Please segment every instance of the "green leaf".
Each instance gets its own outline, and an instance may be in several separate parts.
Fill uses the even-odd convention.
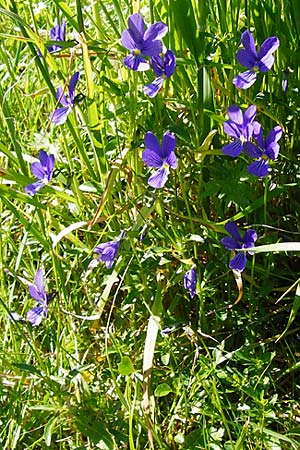
[[[296,317],[298,310],[300,306],[300,283],[298,283],[294,299],[288,322],[284,330],[280,336],[276,341],[277,343],[285,334]]]
[[[169,394],[172,390],[170,386],[166,383],[160,383],[156,388],[154,394],[157,397],[163,397]]]
[[[45,442],[48,447],[51,445],[52,433],[58,419],[58,417],[52,417],[48,422],[45,427],[44,430],[44,435],[43,435]]]
[[[120,374],[126,376],[131,374],[135,372],[135,370],[133,365],[129,357],[127,356],[123,356],[120,363],[118,365],[118,370]]]
[[[14,363],[12,364],[15,368],[16,367],[22,371],[28,372],[32,374],[39,374],[40,376],[40,372],[32,365],[23,363]]]

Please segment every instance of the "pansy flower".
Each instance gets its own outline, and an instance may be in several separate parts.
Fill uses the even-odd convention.
[[[197,272],[196,269],[191,269],[185,273],[184,278],[184,288],[189,291],[189,293],[192,300],[196,293],[197,276]]]
[[[64,106],[55,110],[50,116],[50,120],[56,125],[60,125],[65,123],[68,115],[72,110],[74,106],[75,98],[75,89],[81,72],[77,72],[71,77],[68,90],[69,92],[69,101],[64,94],[64,89],[61,87],[57,89],[56,96],[57,100]]]
[[[149,65],[144,57],[154,57],[159,55],[162,51],[162,44],[161,40],[167,32],[168,28],[166,24],[162,22],[157,22],[151,25],[147,30],[143,19],[140,14],[136,13],[129,16],[128,21],[128,29],[122,32],[121,40],[124,47],[131,51],[131,54],[126,56],[123,60],[124,64],[129,68],[136,71],[144,71],[149,69]]]
[[[237,105],[231,105],[228,109],[229,120],[223,123],[224,131],[228,136],[235,138],[233,142],[222,147],[222,151],[224,154],[232,157],[236,157],[241,153],[244,148],[246,142],[249,142],[252,136],[253,132],[253,122],[255,118],[256,112],[256,106],[252,105],[245,110],[244,116],[241,110]]]
[[[155,73],[156,77],[154,81],[144,87],[144,93],[150,97],[155,97],[162,86],[166,78],[170,78],[173,74],[175,70],[176,66],[176,59],[175,55],[171,50],[167,50],[165,54],[166,55],[153,57],[151,59],[151,66]]]
[[[280,42],[278,37],[268,37],[262,44],[259,51],[257,52],[253,36],[249,30],[247,30],[242,33],[241,42],[245,48],[238,51],[236,56],[239,63],[250,69],[234,77],[232,82],[237,88],[244,89],[251,87],[256,81],[258,72],[266,72],[270,70],[274,63],[274,58],[273,54],[279,46]]]
[[[119,248],[121,241],[120,239],[117,240],[99,244],[95,249],[94,252],[100,254],[99,259],[101,261],[105,263],[107,268],[108,269],[109,269],[113,266],[114,262],[119,250]]]
[[[237,227],[233,222],[230,221],[225,224],[225,229],[232,237],[224,237],[221,241],[222,245],[228,250],[233,251],[240,249],[246,249],[254,247],[254,243],[257,239],[257,235],[255,231],[251,229],[246,230],[243,237],[241,236]],[[245,269],[247,260],[246,256],[246,252],[238,251],[234,257],[229,261],[229,268],[241,272]],[[251,256],[254,252],[248,251]]]
[[[42,319],[48,315],[48,300],[46,292],[45,293],[43,274],[42,269],[39,269],[36,273],[34,279],[34,284],[29,286],[29,292],[32,298],[36,300],[39,304],[39,306],[30,309],[27,313],[26,318],[33,326],[37,326],[41,323]]]
[[[247,171],[251,174],[261,178],[265,177],[269,172],[270,169],[269,164],[269,160],[276,160],[278,156],[280,148],[278,142],[282,136],[282,128],[279,126],[274,127],[269,133],[265,139],[263,139],[262,126],[258,122],[254,122],[254,131],[253,136],[255,139],[257,146],[249,141],[245,146],[245,153],[252,158],[255,158],[256,160],[248,166]]]
[[[176,144],[175,136],[171,132],[166,132],[163,137],[162,145],[160,145],[155,135],[150,131],[145,134],[144,142],[146,147],[142,155],[143,162],[150,167],[158,169],[148,178],[148,183],[151,187],[158,188],[162,188],[166,183],[169,173],[170,168],[177,169],[177,158],[174,151]]]
[[[55,158],[53,154],[48,155],[44,150],[40,150],[39,154],[39,158],[40,162],[35,162],[31,164],[31,173],[39,180],[30,184],[25,187],[25,192],[30,195],[34,195],[42,188],[51,181],[53,174],[54,166],[55,162]]]
[[[65,41],[66,29],[66,23],[64,19],[62,19],[62,21],[61,26],[58,21],[56,25],[50,30],[50,40],[53,41],[61,41],[61,42]],[[56,44],[55,44],[48,47],[47,48],[50,53],[53,53],[62,49],[62,47]]]

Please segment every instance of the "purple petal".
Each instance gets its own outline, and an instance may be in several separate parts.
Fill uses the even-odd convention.
[[[278,48],[280,44],[278,37],[269,37],[263,42],[261,46],[258,54],[258,58],[261,60],[263,58],[268,54],[271,53],[271,54],[275,52]]]
[[[148,84],[143,88],[143,92],[151,98],[155,97],[161,88],[164,82],[164,78],[162,77],[157,77],[159,78],[155,78],[155,80],[149,84]]]
[[[155,56],[151,58],[151,66],[157,78],[163,76],[165,71],[164,62],[160,56]]]
[[[34,307],[27,312],[26,318],[32,325],[33,326],[38,326],[41,322],[43,318],[44,314],[44,308],[42,307]]]
[[[173,74],[175,70],[176,66],[176,59],[175,55],[171,50],[167,50],[164,57],[165,65],[165,73],[168,78],[170,78]]]
[[[229,268],[232,269],[242,272],[245,269],[247,261],[246,256],[247,255],[243,252],[238,252],[234,258],[229,261]]]
[[[254,39],[252,33],[248,30],[247,30],[243,32],[241,36],[241,42],[246,50],[256,58],[257,58],[256,46],[255,45]]]
[[[176,146],[176,139],[174,135],[170,132],[166,132],[163,137],[162,142],[162,152],[165,158],[166,157],[169,155],[169,153],[173,152]]]
[[[149,185],[154,188],[162,188],[165,184],[167,180],[169,173],[169,169],[167,168],[162,168],[158,170],[155,173],[149,177],[148,182]]]
[[[141,48],[141,53],[144,55],[154,57],[154,56],[158,56],[162,51],[162,45],[161,41],[155,40],[148,40],[144,42]]]
[[[242,135],[246,141],[249,141],[251,138],[253,134],[253,125],[250,123],[248,123],[244,129]]]
[[[266,154],[268,158],[272,160],[276,160],[278,157],[280,148],[279,144],[275,142],[276,143],[271,143],[268,147],[265,152],[265,156]]]
[[[231,120],[225,121],[223,125],[224,131],[227,135],[236,139],[239,139],[242,133],[241,134],[241,129],[239,125],[238,125],[234,122]]]
[[[159,143],[156,137],[152,132],[148,131],[145,136],[144,138],[144,142],[147,149],[148,148],[154,151],[161,159],[162,160],[165,156]]]
[[[70,107],[62,107],[64,108],[59,108],[54,111],[50,116],[50,120],[56,125],[60,125],[65,123],[68,115],[71,111]]]
[[[276,142],[281,139],[283,131],[281,127],[279,126],[275,126],[269,133],[266,139],[266,146],[268,147],[271,143]]]
[[[149,27],[144,36],[144,40],[146,41],[147,40],[153,41],[158,39],[162,39],[166,34],[168,31],[168,27],[165,23],[161,22],[156,22]]]
[[[138,48],[136,42],[132,36],[132,35],[128,30],[124,30],[121,36],[121,41],[123,45],[123,46],[129,50],[134,50]]]
[[[239,63],[244,66],[249,68],[253,68],[254,67],[256,63],[256,59],[254,55],[253,54],[248,52],[247,50],[242,49],[237,52],[236,57]]]
[[[45,182],[43,180],[39,180],[39,181],[26,185],[24,189],[26,193],[33,196],[34,195],[42,188],[45,186]]]
[[[128,24],[130,31],[131,35],[135,42],[140,42],[143,40],[145,31],[145,24],[143,19],[140,14],[136,13],[131,15],[128,18]]]
[[[244,126],[250,123],[254,120],[256,113],[256,105],[250,105],[246,110],[244,114],[244,118],[243,120]]]
[[[254,245],[254,243],[257,239],[257,234],[255,230],[249,229],[247,229],[243,237],[244,247],[244,248],[253,247]],[[251,254],[250,251],[249,253]]]
[[[246,89],[252,86],[255,82],[257,78],[257,73],[251,70],[242,73],[233,78],[232,83],[238,88],[242,89]]]
[[[254,120],[252,124],[253,128],[253,136],[259,146],[264,147],[265,145],[263,137],[262,128],[261,124],[259,122],[255,121]]]
[[[246,142],[244,145],[244,152],[249,156],[252,158],[260,158],[263,153],[263,151],[258,147],[252,143],[250,142]]]
[[[35,285],[31,285],[27,288],[29,289],[29,293],[32,298],[36,300],[41,304],[44,304],[44,300],[43,299],[38,291],[37,287]]]
[[[241,247],[236,240],[230,237],[225,237],[221,239],[221,244],[228,250],[234,250]]]
[[[269,172],[269,164],[267,160],[259,159],[258,160],[254,162],[247,167],[247,171],[251,174],[261,178],[265,177]]]
[[[161,168],[161,167],[163,164],[163,160],[155,151],[148,148],[146,148],[142,154],[142,158],[145,164],[147,164],[147,166],[155,168]]]
[[[222,151],[225,155],[233,157],[239,156],[243,149],[243,145],[239,139],[236,139],[233,143],[227,144],[227,145],[222,147]]]
[[[39,159],[43,167],[46,168],[48,163],[48,155],[44,150],[40,150],[39,153]]]
[[[37,287],[38,291],[43,298],[44,298],[46,294],[45,295],[44,284],[43,273],[42,269],[39,269],[36,273],[34,278],[35,286]]]
[[[50,182],[52,178],[54,165],[55,163],[55,158],[53,154],[52,154],[48,156],[47,167],[48,182]]]
[[[272,67],[274,63],[275,59],[273,55],[271,54],[267,54],[264,58],[260,60],[258,64],[259,70],[263,73],[264,73],[270,70]]]
[[[41,163],[39,162],[35,162],[31,164],[31,171],[32,175],[41,180],[43,180],[45,176],[45,170]]]
[[[124,65],[132,70],[137,71],[145,71],[149,69],[149,65],[145,60],[145,59],[138,55],[131,54],[127,56],[123,59],[123,61]]]
[[[232,235],[233,238],[237,241],[236,244],[237,245],[238,242],[242,241],[241,236],[237,227],[232,221],[228,221],[225,225],[224,227],[227,232]],[[236,248],[238,247],[234,247]]]
[[[237,105],[233,104],[228,107],[228,116],[230,117],[231,121],[237,124],[242,125],[243,123],[243,115],[241,110]]]
[[[175,152],[172,151],[167,157],[165,161],[171,168],[176,169],[178,165],[177,158]]]
[[[108,241],[110,242],[103,243],[97,246],[94,251],[96,253],[100,253],[100,260],[105,263],[107,268],[109,269],[113,266],[115,258],[117,255],[119,249],[120,243],[120,241]]]
[[[64,106],[66,107],[69,106],[69,102],[64,94],[64,89],[61,87],[59,87],[56,92],[56,97],[59,102]]]
[[[71,103],[72,104],[74,103],[75,91],[76,86],[78,82],[80,76],[80,72],[75,72],[75,74],[71,77],[69,85],[69,95]]]
[[[197,275],[197,271],[194,269],[190,269],[184,276],[184,285],[185,289],[189,291],[190,296],[192,299],[195,295],[196,293]]]

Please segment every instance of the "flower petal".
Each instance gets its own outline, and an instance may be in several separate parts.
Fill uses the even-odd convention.
[[[144,39],[145,41],[148,40],[155,41],[153,40],[161,39],[165,36],[168,31],[168,26],[164,23],[160,21],[161,22],[157,22],[151,25],[150,26],[144,35]]]
[[[224,131],[227,135],[236,139],[239,139],[242,133],[241,131],[241,127],[237,124],[231,120],[225,121],[223,125]]]
[[[128,18],[128,24],[130,31],[131,35],[135,42],[140,42],[143,40],[146,26],[145,25],[144,21],[140,14],[136,13],[131,15]]]
[[[171,168],[176,169],[178,165],[178,163],[176,155],[174,151],[172,151],[167,157],[165,161]]]
[[[253,121],[255,117],[256,113],[256,105],[252,105],[248,107],[245,112],[244,115],[243,123],[244,125],[245,126]]]
[[[277,142],[281,139],[283,131],[281,127],[279,126],[275,126],[269,133],[266,139],[266,146],[268,147],[271,143],[276,142]]]
[[[241,110],[237,105],[233,104],[228,107],[228,116],[230,117],[231,121],[237,124],[242,125],[243,123],[243,115]]]
[[[242,241],[242,240],[241,236],[237,227],[234,222],[230,221],[228,221],[225,225],[224,227],[227,232],[231,234],[233,238],[237,241],[236,243],[236,247],[234,248],[238,248],[239,244],[237,243]]]
[[[184,276],[184,285],[185,289],[189,291],[190,296],[192,299],[195,295],[196,293],[197,275],[197,271],[194,269],[190,269]]]
[[[246,254],[243,252],[238,252],[234,258],[229,261],[229,268],[232,269],[237,270],[241,272],[245,269],[247,261]]]
[[[149,177],[148,182],[149,185],[154,188],[162,188],[165,184],[168,178],[169,172],[169,170],[163,167],[155,172],[154,174]]]
[[[243,49],[242,49],[237,52],[236,57],[239,63],[244,66],[249,68],[253,68],[255,66],[256,62],[255,54],[254,56],[253,53],[249,53],[247,50]]]
[[[260,158],[261,159],[259,159],[251,164],[247,167],[247,171],[251,174],[260,178],[262,178],[269,174],[269,164],[267,160],[264,160]]]
[[[41,180],[43,180],[45,176],[45,170],[41,163],[39,162],[35,162],[31,164],[31,171],[32,175]]]
[[[155,97],[161,88],[164,82],[164,78],[162,77],[157,77],[156,79],[149,84],[148,84],[143,88],[143,92],[151,98]]]
[[[69,102],[64,94],[64,91],[62,87],[59,87],[56,92],[56,97],[59,102],[64,106],[66,107],[69,106]]]
[[[280,44],[278,37],[274,36],[275,37],[270,37],[265,40],[262,44],[259,51],[258,56],[258,57],[260,60],[270,53],[271,54],[275,52],[278,48]]]
[[[239,139],[236,139],[235,141],[222,147],[222,151],[225,155],[233,157],[239,156],[243,149],[243,145]]]
[[[45,182],[43,180],[39,180],[39,181],[26,185],[24,189],[26,193],[33,196],[34,195],[42,188],[45,186]]]
[[[43,299],[38,291],[37,287],[34,285],[29,285],[28,290],[29,288],[29,293],[32,298],[36,300],[41,304],[44,304],[44,300]]]
[[[154,57],[154,56],[158,56],[162,51],[162,42],[158,40],[146,40],[141,47],[141,53],[144,55]]]
[[[275,59],[273,55],[271,54],[267,54],[264,58],[260,60],[258,64],[259,70],[263,73],[264,73],[270,70],[272,67],[274,63]]]
[[[267,148],[265,152],[265,153],[268,157],[268,158],[272,160],[276,160],[277,159],[279,154],[280,148],[279,144],[275,142],[276,143],[271,143]]]
[[[176,59],[175,55],[171,50],[167,50],[164,56],[165,70],[165,75],[169,78],[172,76],[175,70],[176,66]]]
[[[232,83],[238,88],[242,89],[246,89],[252,86],[255,82],[257,78],[257,73],[251,70],[242,73],[233,78]]]
[[[137,44],[129,30],[124,30],[121,36],[121,41],[124,47],[128,49],[129,50],[134,50],[138,48],[137,45]]]
[[[54,111],[50,116],[50,120],[56,125],[61,125],[65,123],[68,115],[71,111],[70,107],[62,107],[64,108],[59,108]]]
[[[254,57],[257,58],[257,53],[255,44],[254,39],[252,33],[248,30],[247,30],[243,32],[241,36],[241,42],[246,50],[247,51],[252,54],[253,54]]]
[[[244,247],[245,248],[253,247],[254,245],[254,243],[257,239],[257,234],[255,230],[249,229],[247,229],[243,237]],[[251,254],[250,251],[249,253]]]
[[[43,273],[42,269],[39,269],[36,273],[34,278],[35,286],[37,287],[38,291],[41,295],[43,298],[45,294],[44,285]]]
[[[27,312],[26,318],[32,325],[33,326],[38,326],[41,322],[43,318],[44,314],[44,308],[42,307],[34,307]]]
[[[244,152],[249,156],[252,158],[260,158],[263,153],[263,151],[258,147],[251,142],[246,142],[244,145]]]
[[[80,72],[75,72],[75,74],[71,77],[69,85],[69,95],[72,106],[74,102],[75,93],[75,89],[78,82],[80,76]]]
[[[149,69],[149,65],[145,60],[145,59],[138,55],[131,54],[127,56],[123,59],[123,61],[124,65],[132,70],[139,71],[145,71]]]
[[[47,174],[48,182],[50,182],[52,178],[55,161],[55,158],[53,154],[50,154],[48,158],[47,165],[46,170],[47,168]]]
[[[48,155],[44,150],[40,150],[39,153],[39,158],[40,162],[44,169],[45,168],[47,167],[48,159]]]
[[[147,166],[155,168],[161,168],[161,167],[163,164],[163,160],[155,151],[148,148],[146,148],[143,153],[142,156],[142,158],[145,164],[147,164]]]
[[[164,154],[160,145],[156,137],[152,132],[148,131],[145,136],[144,138],[144,142],[147,149],[148,148],[152,150],[162,159],[163,159],[165,155]]]
[[[173,133],[172,133],[168,131],[168,132],[165,133],[162,140],[162,149],[163,157],[166,158],[172,151],[173,153],[176,146],[176,139]]]
[[[228,250],[234,250],[241,247],[237,242],[236,240],[230,237],[225,237],[221,239],[221,244]]]

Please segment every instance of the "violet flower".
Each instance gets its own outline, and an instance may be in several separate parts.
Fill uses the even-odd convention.
[[[60,125],[65,123],[68,115],[72,110],[74,106],[75,100],[75,89],[81,72],[77,72],[71,77],[68,90],[69,92],[69,101],[64,94],[64,89],[61,87],[57,89],[56,96],[57,100],[64,106],[55,110],[50,116],[50,120],[56,125]]]
[[[151,65],[155,73],[156,77],[154,81],[144,87],[143,90],[145,94],[152,98],[156,96],[158,92],[161,88],[166,78],[170,78],[173,74],[175,70],[176,66],[176,59],[175,55],[171,50],[167,50],[164,56],[156,56],[151,58]]]
[[[40,150],[39,154],[39,158],[40,162],[35,162],[31,164],[31,173],[39,180],[35,182],[28,185],[24,188],[26,193],[33,196],[42,188],[51,181],[53,174],[54,166],[55,162],[55,158],[53,154],[48,155],[44,150]]]
[[[187,271],[185,275],[184,276],[184,288],[189,291],[189,293],[192,300],[196,293],[197,276],[197,272],[196,269],[192,269],[188,271]]]
[[[225,237],[221,239],[221,243],[225,246],[226,249],[233,251],[240,249],[245,249],[249,248],[254,247],[254,243],[257,239],[257,235],[255,231],[251,229],[246,230],[242,238],[234,222],[228,221],[225,226],[225,230],[233,237]],[[236,255],[229,261],[229,268],[241,272],[245,269],[247,260],[246,256],[246,252],[238,251]],[[248,251],[251,256],[254,252]]]
[[[258,72],[266,72],[270,70],[274,63],[274,58],[273,54],[279,46],[280,42],[278,37],[269,37],[261,45],[259,52],[256,49],[253,36],[249,30],[247,30],[242,33],[241,42],[245,48],[239,50],[236,55],[238,62],[242,65],[250,69],[236,76],[232,81],[237,88],[244,89],[251,87],[256,81]]]
[[[32,298],[38,301],[40,305],[31,309],[27,312],[26,318],[33,326],[37,326],[41,323],[42,319],[48,315],[48,300],[47,295],[45,291],[44,285],[43,274],[42,269],[39,269],[36,273],[34,279],[34,285],[29,285],[29,292]]]
[[[257,145],[250,142],[246,143],[244,150],[247,155],[253,158],[256,158],[256,161],[249,165],[247,169],[249,173],[258,177],[263,178],[268,174],[270,169],[269,164],[269,159],[276,160],[278,156],[280,148],[278,142],[282,136],[282,128],[279,126],[274,127],[269,133],[265,140],[263,139],[262,128],[258,122],[254,122],[254,131],[253,136],[257,144]]]
[[[66,29],[66,23],[64,19],[62,19],[62,21],[61,26],[58,21],[56,25],[50,30],[50,40],[53,41],[61,41],[61,42],[65,41]],[[47,47],[47,48],[50,53],[53,53],[62,49],[62,47],[56,44]]]
[[[229,136],[235,139],[232,143],[223,146],[222,151],[224,154],[232,157],[236,157],[241,153],[244,148],[246,142],[249,142],[252,136],[253,132],[253,123],[256,113],[256,106],[252,105],[248,107],[243,116],[241,109],[236,105],[231,105],[228,109],[228,114],[230,119],[223,124],[224,132]]]
[[[129,68],[136,71],[144,71],[149,69],[149,65],[144,57],[146,56],[151,57],[158,56],[162,51],[162,43],[160,39],[164,37],[168,30],[167,25],[162,22],[157,22],[151,25],[147,30],[143,19],[140,14],[136,13],[129,16],[128,21],[128,29],[122,32],[121,40],[124,47],[131,51],[131,54],[127,56],[123,59],[124,64]]]
[[[163,137],[162,145],[160,145],[155,135],[150,131],[145,134],[144,141],[146,148],[143,152],[142,157],[143,161],[150,167],[158,169],[148,178],[148,183],[151,187],[158,188],[162,188],[166,183],[169,173],[169,168],[177,169],[177,158],[174,151],[176,144],[175,136],[171,132],[166,132]]]
[[[113,266],[114,262],[119,250],[119,248],[121,241],[119,238],[118,240],[106,242],[101,244],[96,247],[94,251],[95,253],[99,253],[100,255],[98,259],[106,264],[107,269],[109,269]]]

